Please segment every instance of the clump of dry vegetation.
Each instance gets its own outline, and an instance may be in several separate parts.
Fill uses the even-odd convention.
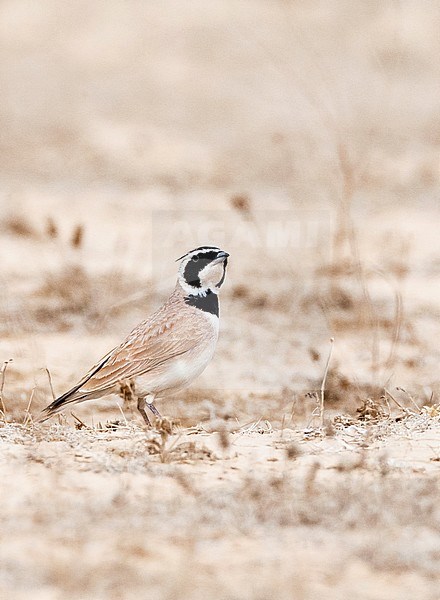
[[[35,238],[39,236],[36,231],[26,217],[15,214],[9,214],[11,215],[1,218],[0,223],[0,232],[2,233],[24,238]]]
[[[286,598],[297,590],[298,578],[288,579],[294,560],[298,575],[311,590],[331,579],[333,588],[343,595],[349,585],[343,568],[336,573],[328,554],[340,553],[341,565],[356,561],[363,566],[356,583],[366,585],[370,577],[387,577],[392,590],[400,590],[409,569],[419,586],[426,578],[428,589],[435,589],[440,520],[437,498],[436,451],[431,441],[440,428],[439,418],[406,415],[405,421],[353,426],[338,426],[332,439],[305,439],[300,432],[289,429],[266,436],[254,431],[229,433],[227,445],[212,435],[176,430],[167,419],[157,423],[157,430],[149,432],[132,425],[80,429],[57,424],[28,427],[5,423],[0,426],[0,438],[6,460],[1,467],[6,491],[1,520],[9,560],[0,567],[0,573],[26,565],[27,583],[37,590],[53,587],[65,593],[80,580],[83,594],[99,597],[109,593],[119,579],[103,577],[97,553],[113,565],[131,565],[125,596],[132,598],[148,585],[159,599],[169,597],[168,583],[179,590],[186,585],[185,571],[193,572],[189,598],[199,599],[199,586],[208,594],[225,599],[243,589],[239,572],[254,570],[260,590],[269,584],[277,597]],[[91,538],[95,540],[92,563],[78,560],[74,580],[69,567],[73,546],[87,555]],[[25,463],[32,494],[26,498],[26,485],[21,489],[8,473]],[[30,532],[45,552],[18,553]],[[419,449],[417,466],[408,457],[408,449],[416,442]],[[261,542],[269,545],[274,563],[261,556]],[[231,571],[227,584],[218,567],[219,561]],[[304,565],[301,561],[304,551],[303,538],[311,554]],[[246,552],[235,553],[233,549],[246,539]],[[1,578],[2,591],[10,591],[6,579]],[[25,587],[14,577],[16,593]],[[217,548],[213,554],[202,549],[212,544]],[[157,570],[157,558],[164,562],[164,569]],[[50,549],[56,541],[56,556]],[[310,574],[310,566],[321,566]],[[204,568],[211,574],[206,580]]]
[[[143,290],[146,284],[130,277],[121,272],[112,271],[98,275],[92,275],[80,264],[66,264],[58,271],[47,273],[42,284],[33,292],[28,305],[28,320],[32,321],[34,327],[45,328],[49,327],[64,331],[78,326],[87,328],[92,330],[96,329],[105,330],[109,319],[116,320],[122,312],[135,307],[144,307],[145,313],[151,302],[151,294]]]

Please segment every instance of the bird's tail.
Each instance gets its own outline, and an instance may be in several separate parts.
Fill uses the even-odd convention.
[[[37,420],[37,422],[43,422],[50,418],[54,415],[60,412],[64,409],[67,404],[74,403],[87,399],[88,394],[79,392],[79,388],[73,388],[55,400],[44,409],[41,414]]]
[[[37,422],[43,422],[64,409],[67,404],[79,402],[99,397],[107,390],[104,388],[100,388],[97,390],[87,390],[81,389],[109,360],[113,351],[111,351],[96,365],[95,365],[79,383],[64,394],[56,399],[43,410]]]

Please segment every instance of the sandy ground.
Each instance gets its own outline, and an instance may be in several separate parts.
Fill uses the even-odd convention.
[[[34,2],[25,0],[0,2],[0,376],[0,478],[2,505],[0,535],[0,596],[9,599],[125,598],[258,600],[439,599],[440,361],[439,147],[440,7],[434,2],[380,2],[309,0],[298,2],[171,0],[166,5],[132,0]],[[221,298],[221,334],[214,361],[190,388],[156,403],[168,419],[146,432],[135,410],[115,396],[84,404],[43,425],[32,424],[42,408],[65,390],[168,296],[175,283],[177,256],[206,242],[219,245],[232,254]],[[324,428],[318,415],[320,392],[330,347],[332,354],[325,386]]]
[[[223,434],[185,430],[164,439],[135,427],[121,427],[114,431],[80,430],[58,425],[25,431],[11,424],[1,427],[2,534],[1,595],[6,598],[183,598],[288,598],[435,599],[439,598],[438,553],[440,548],[438,494],[440,421],[427,415],[371,426],[341,424],[330,438],[314,437],[310,431],[247,429]]]

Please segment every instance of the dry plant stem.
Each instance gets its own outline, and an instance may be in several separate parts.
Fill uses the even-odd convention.
[[[383,398],[386,404],[388,412],[387,419],[389,419],[391,414],[391,407],[388,401],[387,395],[386,392]]]
[[[29,400],[25,413],[25,418],[23,422],[23,425],[27,425],[30,420],[31,422],[32,418],[30,412],[31,405],[34,397],[35,391],[37,386],[36,385],[32,388]]]
[[[285,420],[286,416],[287,415],[283,414],[281,426],[280,435],[280,439],[284,438],[283,437],[285,426]]]
[[[379,368],[379,343],[378,320],[374,304],[369,291],[367,280],[367,275],[358,255],[356,263],[358,279],[361,286],[365,304],[368,310],[369,323],[372,332],[371,361],[372,382],[376,381]]]
[[[404,318],[404,310],[402,294],[401,293],[390,276],[386,273],[378,269],[373,269],[372,271],[384,279],[392,289],[394,293],[395,304],[394,317],[393,330],[391,338],[391,345],[389,353],[384,365],[385,373],[392,370],[396,362],[397,353],[400,341],[402,325]]]
[[[413,411],[410,411],[406,408],[402,406],[392,394],[385,388],[384,391],[388,396],[398,407],[401,410],[405,413],[408,413]],[[420,412],[419,410],[418,408],[418,412]]]
[[[336,139],[336,148],[342,182],[342,191],[339,199],[337,219],[338,223],[334,241],[334,251],[337,261],[344,263],[344,245],[347,244],[353,258],[352,263],[356,270],[356,275],[361,286],[365,302],[368,309],[368,314],[373,334],[372,341],[372,364],[371,368],[374,381],[378,370],[378,352],[379,344],[377,326],[377,319],[371,297],[368,288],[365,272],[360,259],[358,240],[352,217],[352,206],[355,189],[358,182],[359,168],[350,156],[346,146],[341,139]]]
[[[3,399],[3,393],[5,381],[5,375],[7,367],[10,362],[12,362],[12,358],[3,363],[2,367],[0,370],[1,379],[0,386],[0,409],[4,417],[6,415],[6,411]]]
[[[334,344],[334,338],[330,338],[330,348],[327,360],[324,374],[321,386],[320,393],[320,427],[322,428],[324,424],[324,416],[325,394],[325,386],[329,368],[331,358]]]
[[[261,417],[256,421],[252,421],[244,425],[240,428],[239,435],[244,435],[245,433],[249,433],[253,431],[260,423],[262,419],[262,417]]]
[[[391,347],[390,352],[385,364],[385,368],[390,371],[394,365],[396,361],[397,351],[400,340],[400,335],[402,327],[403,317],[403,300],[400,292],[397,289],[395,292],[395,308],[394,329]]]
[[[82,420],[73,413],[71,411],[71,416],[78,422],[81,427],[81,428],[90,429]]]
[[[174,450],[181,438],[181,434],[178,434],[177,438],[172,442],[168,448],[166,448],[166,443],[168,439],[168,437],[166,438],[162,436],[162,450],[160,458],[161,462],[163,463],[167,462],[170,455],[173,450]]]
[[[53,400],[57,399],[53,388],[52,379],[50,371],[46,366],[45,369],[45,370],[48,376],[48,379],[52,397]]]
[[[415,408],[418,414],[422,413],[420,408],[417,404],[414,399],[404,388],[398,387],[399,388],[395,388],[399,391],[401,391],[406,394],[409,399]]]
[[[124,412],[123,409],[117,401],[116,403],[117,407],[121,414],[124,420],[125,424],[125,426],[128,426],[128,422]]]
[[[338,199],[337,220],[337,228],[334,238],[334,252],[337,261],[344,262],[344,245],[348,246],[351,256],[356,257],[356,262],[359,262],[359,256],[357,238],[356,232],[353,224],[352,211],[353,200],[356,189],[359,185],[359,180],[361,173],[361,166],[363,159],[359,155],[358,160],[354,160],[350,153],[344,140],[343,135],[339,130],[334,131],[335,139],[335,144],[341,179],[342,188]]]
[[[342,140],[336,135],[336,148],[342,184],[342,189],[338,200],[337,219],[337,227],[334,237],[334,259],[336,263],[344,264],[344,247],[348,247],[350,253],[353,258],[350,260],[362,290],[372,331],[372,359],[371,368],[373,382],[376,378],[378,369],[379,357],[378,321],[369,291],[363,266],[360,258],[357,235],[352,218],[352,206],[355,189],[358,184],[359,172],[359,164],[356,164],[350,156],[346,146]]]

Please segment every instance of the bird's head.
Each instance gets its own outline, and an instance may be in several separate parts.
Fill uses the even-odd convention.
[[[229,254],[214,246],[202,246],[187,253],[177,260],[181,261],[178,277],[179,283],[186,293],[196,296],[203,296],[210,292],[217,294],[224,281]]]

